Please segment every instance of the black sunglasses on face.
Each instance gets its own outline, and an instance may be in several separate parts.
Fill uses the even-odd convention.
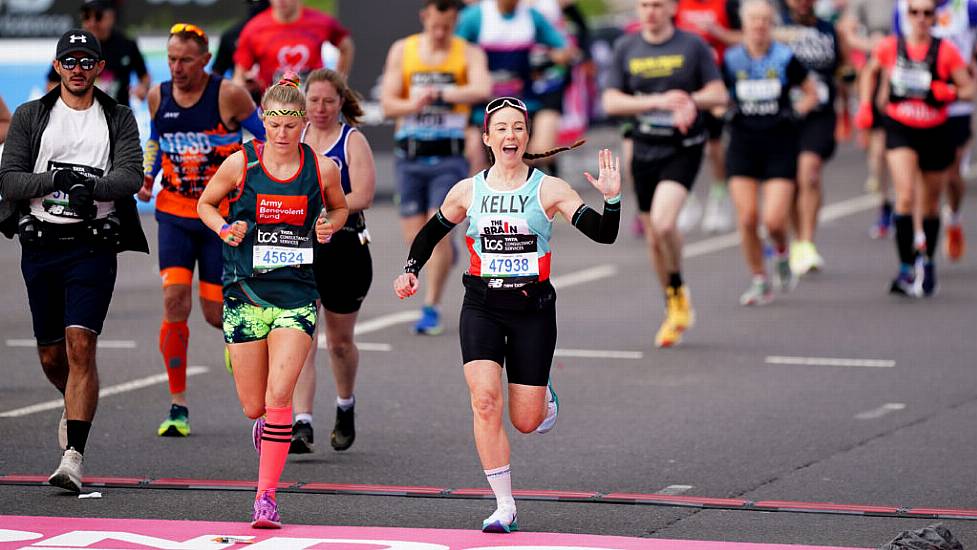
[[[908,9],[909,16],[919,16],[921,15],[925,17],[932,17],[936,14],[934,10],[922,9],[917,9],[912,8]]]
[[[98,60],[93,58],[87,57],[79,59],[74,57],[64,57],[58,61],[64,69],[69,71],[74,70],[75,67],[80,65],[83,70],[88,71],[93,70],[97,64]]]
[[[82,20],[86,20],[93,17],[96,22],[100,22],[104,15],[104,10],[86,10],[81,13]]]

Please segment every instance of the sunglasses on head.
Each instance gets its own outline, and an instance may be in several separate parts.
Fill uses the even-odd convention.
[[[80,59],[73,57],[64,57],[59,60],[59,64],[66,70],[70,71],[75,69],[75,67],[80,65],[83,70],[88,71],[93,70],[99,61],[95,58],[85,57]]]
[[[170,29],[170,35],[182,33],[189,33],[194,34],[201,38],[206,39],[207,36],[204,30],[194,24],[186,23],[176,23]]]
[[[909,8],[908,11],[909,15],[914,16],[919,16],[921,15],[925,17],[933,17],[935,14],[935,10],[929,9],[923,9]]]
[[[488,115],[496,111],[505,107],[511,107],[524,112],[528,112],[528,109],[524,102],[514,97],[500,97],[487,104],[485,113]]]

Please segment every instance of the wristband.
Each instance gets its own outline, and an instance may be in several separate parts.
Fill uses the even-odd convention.
[[[613,197],[609,198],[605,198],[605,203],[609,204],[610,205],[615,205],[620,203],[622,197],[622,193],[619,193]]]

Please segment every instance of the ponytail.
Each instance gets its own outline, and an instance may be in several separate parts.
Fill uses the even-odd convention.
[[[523,158],[527,160],[535,160],[545,158],[574,149],[586,143],[586,140],[580,139],[571,145],[558,147],[542,153],[524,153]]]

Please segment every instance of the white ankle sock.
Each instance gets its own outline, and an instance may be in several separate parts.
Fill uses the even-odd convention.
[[[506,465],[499,468],[488,470],[483,470],[496,498],[498,509],[504,509],[515,510],[515,502],[512,496],[511,481],[511,470],[510,465]]]
[[[311,413],[299,413],[295,415],[295,422],[303,422],[307,423],[311,425],[313,420],[313,417]]]
[[[355,403],[355,395],[351,395],[348,399],[345,399],[337,396],[336,402],[338,407],[344,411],[346,411],[353,407]]]

